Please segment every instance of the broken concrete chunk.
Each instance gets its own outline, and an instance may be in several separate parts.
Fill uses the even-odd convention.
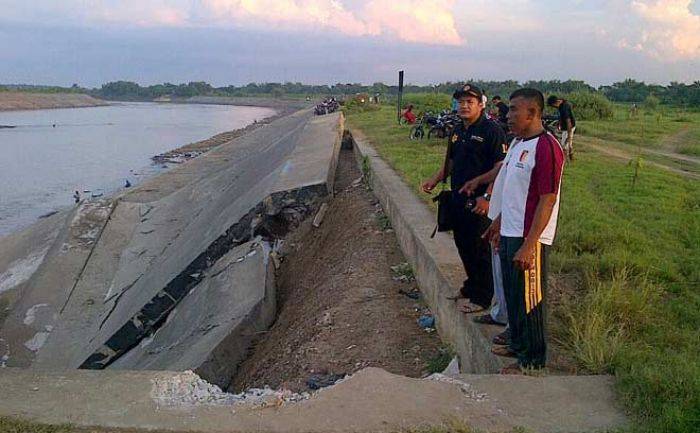
[[[315,217],[312,223],[314,227],[320,227],[321,224],[323,220],[328,209],[328,204],[324,202],[320,207],[320,208]]]

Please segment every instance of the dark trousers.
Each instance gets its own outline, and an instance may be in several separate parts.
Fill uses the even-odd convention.
[[[486,308],[490,307],[493,295],[493,284],[490,249],[488,243],[480,237],[490,224],[490,220],[484,216],[477,215],[467,210],[462,206],[458,205],[453,208],[454,225],[453,232],[454,241],[465,270],[467,277],[461,290],[462,295],[469,298],[471,302]]]
[[[547,251],[545,246],[538,243],[536,255],[535,268],[530,271],[523,271],[515,266],[513,259],[524,240],[523,238],[501,237],[499,251],[501,262],[504,290],[508,315],[508,323],[511,334],[510,347],[517,355],[519,365],[523,367],[541,368],[545,366],[546,360],[545,319],[545,297],[547,281]]]

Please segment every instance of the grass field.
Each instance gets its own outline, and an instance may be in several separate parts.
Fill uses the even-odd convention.
[[[609,142],[618,143],[650,149],[677,153],[694,156],[700,156],[700,112],[696,112],[666,107],[654,112],[646,112],[640,108],[636,115],[632,116],[628,106],[616,105],[613,120],[577,121],[577,132],[585,135],[602,139]]]
[[[620,158],[611,158],[585,146],[579,146],[576,161],[565,168],[558,237],[552,256],[552,272],[564,281],[574,281],[569,298],[551,312],[550,327],[553,336],[585,372],[616,374],[621,399],[637,419],[635,430],[653,432],[687,432],[700,430],[700,237],[700,182],[652,165],[641,165],[634,188],[632,184],[634,165]],[[420,183],[437,169],[444,157],[445,143],[434,140],[412,141],[408,139],[408,127],[396,125],[394,108],[384,106],[379,109],[348,113],[348,124],[363,131],[382,156],[427,203],[430,197],[420,192]],[[639,119],[619,119],[601,122],[581,122],[581,142],[595,138],[608,140],[606,130],[613,134],[615,142],[655,147],[684,129],[694,131],[700,130],[700,115],[685,113],[683,122],[662,118],[660,126],[642,131],[636,127]],[[700,138],[692,138],[686,144],[688,149],[700,149]]]

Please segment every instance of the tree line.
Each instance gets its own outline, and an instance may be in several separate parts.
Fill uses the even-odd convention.
[[[359,93],[379,94],[385,97],[395,96],[398,92],[398,86],[378,82],[371,85],[365,85],[358,83],[339,83],[332,85],[310,85],[297,82],[275,83],[251,83],[241,86],[233,86],[215,87],[208,83],[201,81],[177,84],[167,83],[145,86],[129,81],[117,81],[104,84],[99,88],[84,88],[74,84],[70,87],[18,85],[0,85],[0,90],[17,90],[41,92],[80,92],[108,100],[150,100],[163,97],[186,98],[196,96],[266,96],[279,97],[290,96],[295,97],[304,96],[351,95]],[[594,87],[581,80],[533,80],[522,82],[511,80],[502,81],[468,80],[486,90],[490,96],[499,95],[506,97],[518,87],[534,87],[547,94],[585,92],[603,95],[612,101],[630,103],[640,103],[651,97],[667,104],[691,107],[700,107],[700,80],[690,84],[672,82],[667,85],[650,84],[632,79],[627,79],[613,84]],[[449,94],[465,82],[446,82],[434,85],[418,85],[408,84],[403,88],[405,93],[436,93]]]

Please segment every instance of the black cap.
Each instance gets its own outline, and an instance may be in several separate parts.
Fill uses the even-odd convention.
[[[483,98],[484,94],[482,90],[476,86],[470,84],[466,84],[458,89],[453,93],[453,99],[458,99],[465,96],[471,96],[476,97],[480,102]]]

